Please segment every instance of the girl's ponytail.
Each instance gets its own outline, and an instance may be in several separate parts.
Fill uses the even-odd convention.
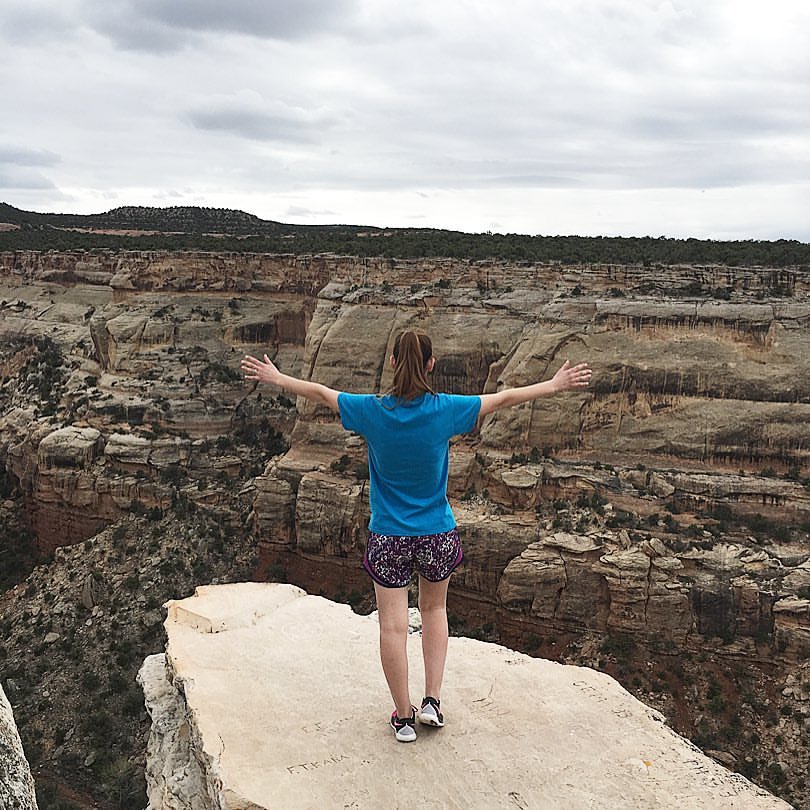
[[[412,330],[407,330],[398,335],[394,342],[393,353],[395,362],[394,373],[394,380],[391,392],[395,398],[409,400],[425,392],[436,393],[427,381],[427,366],[433,354],[431,340],[426,334]]]

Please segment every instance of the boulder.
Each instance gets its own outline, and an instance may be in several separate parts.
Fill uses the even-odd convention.
[[[41,468],[58,467],[65,467],[82,469],[87,467],[98,457],[104,446],[103,436],[99,430],[91,427],[70,426],[51,432],[39,442],[37,462]]]

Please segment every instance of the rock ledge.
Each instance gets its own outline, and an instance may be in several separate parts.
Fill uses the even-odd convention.
[[[149,810],[370,808],[417,806],[428,808],[639,808],[789,808],[785,803],[714,761],[666,726],[660,714],[635,699],[609,676],[586,668],[561,665],[467,638],[451,638],[443,702],[449,719],[444,730],[420,729],[416,744],[397,744],[386,723],[390,702],[379,665],[376,621],[289,585],[244,583],[199,587],[193,597],[168,603],[167,654],[148,657],[139,675],[153,723],[147,763]],[[414,697],[421,685],[419,638],[408,638]]]

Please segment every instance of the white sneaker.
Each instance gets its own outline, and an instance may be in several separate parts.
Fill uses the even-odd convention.
[[[419,723],[435,727],[443,727],[444,723],[443,715],[440,710],[440,701],[427,695],[423,700],[418,716]]]
[[[390,724],[395,733],[396,739],[401,742],[410,742],[415,741],[417,736],[415,731],[416,713],[415,707],[412,707],[412,713],[410,718],[398,718],[396,710],[392,713],[390,720]]]

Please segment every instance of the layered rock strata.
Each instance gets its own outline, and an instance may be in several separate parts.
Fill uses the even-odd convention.
[[[467,563],[456,578],[456,591],[496,607],[502,621],[530,619],[535,628],[627,633],[684,645],[722,647],[726,652],[798,661],[810,653],[807,528],[810,524],[810,491],[797,472],[790,478],[754,473],[766,461],[804,469],[810,433],[810,392],[796,375],[771,376],[763,357],[783,368],[807,340],[808,306],[789,304],[785,322],[773,320],[775,305],[572,299],[534,288],[485,299],[452,285],[440,307],[384,307],[378,291],[359,291],[335,282],[322,289],[307,338],[305,362],[313,379],[343,390],[379,393],[391,386],[390,355],[395,334],[409,325],[424,329],[434,337],[436,388],[463,393],[491,391],[549,377],[565,357],[590,360],[596,372],[592,389],[488,415],[474,435],[457,440],[451,449],[450,492],[465,539]],[[268,559],[293,551],[303,558],[331,560],[337,580],[361,558],[368,512],[363,441],[344,432],[335,416],[302,400],[289,451],[256,479],[255,528]],[[584,502],[604,515],[551,518],[544,506],[554,501]],[[774,526],[788,522],[804,529],[776,537],[749,529],[755,525]],[[581,536],[581,547],[560,548],[555,525]],[[642,524],[615,531],[629,513],[643,517]]]
[[[87,538],[131,509],[166,511],[180,497],[227,512],[229,482],[243,478],[268,455],[279,451],[293,424],[293,403],[283,397],[252,394],[243,384],[237,367],[244,352],[271,351],[283,367],[299,371],[311,302],[284,292],[271,300],[242,299],[216,291],[190,294],[133,293],[126,302],[116,304],[112,287],[51,278],[50,270],[44,270],[35,278],[0,287],[0,336],[2,340],[0,457],[27,502],[30,521],[43,549]]]
[[[199,588],[193,597],[169,603],[167,654],[148,658],[139,675],[152,719],[147,771],[150,810],[178,807],[203,808],[374,808],[413,803],[414,773],[422,785],[430,784],[430,796],[418,801],[448,808],[564,807],[569,808],[787,808],[786,804],[708,758],[666,726],[661,715],[633,698],[609,677],[592,670],[533,659],[502,647],[462,638],[451,638],[443,703],[448,721],[442,730],[419,728],[418,740],[406,750],[395,741],[386,720],[389,703],[377,656],[377,625],[371,618],[354,615],[348,608],[284,585],[245,584]],[[419,637],[408,637],[413,683],[419,683]]]
[[[735,651],[798,660],[808,648],[806,525],[810,525],[810,494],[806,477],[810,420],[807,272],[797,269],[527,265],[499,262],[359,260],[346,257],[95,252],[53,254],[25,252],[0,254],[4,392],[0,454],[29,506],[28,512],[43,548],[84,538],[132,508],[160,513],[186,501],[229,518],[230,483],[256,474],[252,525],[268,566],[286,553],[330,562],[337,574],[360,561],[368,508],[363,440],[345,434],[335,416],[302,400],[296,406],[277,392],[245,389],[237,369],[241,354],[270,352],[282,368],[345,390],[380,392],[392,383],[387,359],[396,332],[409,325],[425,329],[435,338],[437,389],[459,392],[491,391],[549,376],[564,358],[588,359],[596,371],[591,389],[493,414],[452,449],[451,497],[466,501],[457,513],[467,536],[467,566],[457,579],[459,590],[512,616],[552,626],[659,635],[677,644],[718,639]],[[555,526],[582,535],[599,534],[587,552],[557,548],[542,508],[553,500],[592,502],[616,517],[575,526],[565,517]],[[28,338],[50,336],[66,367],[49,415],[43,402],[43,353]],[[271,451],[284,450],[271,431],[289,438],[290,452],[262,468]],[[723,287],[729,300],[702,300],[694,290]],[[627,512],[651,522],[618,531]],[[774,535],[774,527],[787,523],[806,530]],[[699,517],[723,508],[723,520]]]
[[[123,251],[102,249],[58,252],[43,252],[30,250],[0,251],[0,273],[24,282],[43,281],[65,284],[105,285],[125,293],[129,290],[221,290],[260,291],[290,289],[299,293],[315,293],[332,279],[340,278],[357,287],[389,285],[406,287],[423,282],[434,284],[440,293],[454,282],[461,286],[482,289],[531,288],[595,290],[613,295],[615,290],[639,289],[648,292],[672,292],[695,295],[705,289],[722,291],[724,297],[736,291],[756,295],[798,296],[810,292],[810,281],[805,267],[740,267],[721,265],[660,265],[562,262],[535,263],[494,259],[476,260],[430,258],[406,259],[374,257],[362,258],[329,254],[313,255],[146,251]]]
[[[579,510],[579,532],[554,530],[559,518],[538,521],[536,513],[518,509],[504,514],[494,503],[456,502],[455,514],[464,539],[465,563],[454,576],[454,592],[494,605],[503,621],[525,622],[536,630],[630,634],[642,641],[654,638],[682,648],[714,648],[729,654],[797,663],[810,656],[810,600],[798,597],[810,588],[810,549],[804,546],[781,546],[773,541],[753,544],[739,537],[733,542],[705,538],[687,543],[658,525],[647,529],[612,530],[589,521],[587,510]],[[257,479],[257,530],[263,533],[265,553],[271,557],[289,549],[304,557],[332,561],[338,581],[348,566],[360,569],[368,514],[367,487],[318,472],[303,473],[292,485],[281,477],[291,473],[281,460],[268,476]],[[505,470],[503,477],[515,483],[520,475],[539,481],[543,470]]]
[[[477,438],[483,456],[534,451],[623,465],[632,462],[665,469],[712,467],[795,473],[797,479],[808,464],[810,425],[807,271],[795,268],[661,267],[412,260],[354,259],[350,257],[97,251],[66,253],[15,252],[0,253],[0,336],[5,344],[0,371],[6,384],[26,374],[27,385],[4,398],[1,454],[29,497],[34,526],[46,545],[88,536],[134,502],[162,510],[173,493],[154,484],[162,472],[180,470],[196,480],[231,474],[241,467],[239,457],[211,459],[208,442],[268,423],[288,435],[295,420],[288,401],[249,393],[241,383],[237,364],[242,353],[267,351],[287,370],[350,390],[378,392],[391,382],[385,358],[396,330],[411,324],[433,334],[439,360],[433,377],[438,388],[467,394],[547,377],[565,357],[589,359],[596,373],[590,391],[490,415]],[[739,501],[806,521],[808,509],[801,487],[749,482]],[[332,461],[346,450],[337,427],[303,403],[293,439]],[[32,339],[48,336],[62,353],[63,378],[48,386],[32,369]],[[39,451],[39,440],[64,427],[98,430],[91,440],[74,433],[55,436]],[[727,300],[708,300],[704,294],[721,288]]]

